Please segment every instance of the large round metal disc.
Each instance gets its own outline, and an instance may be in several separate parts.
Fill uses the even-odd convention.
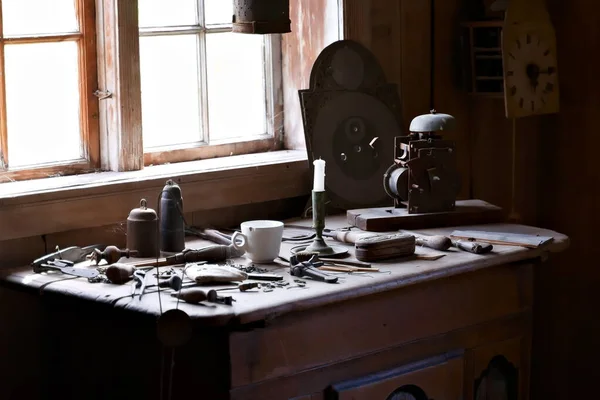
[[[321,158],[326,161],[326,184],[333,205],[343,209],[377,206],[392,200],[387,196],[382,183],[382,176],[393,162],[394,150],[394,136],[401,136],[401,128],[391,110],[374,96],[359,92],[348,92],[333,98],[320,110],[314,126],[312,152],[315,159]]]

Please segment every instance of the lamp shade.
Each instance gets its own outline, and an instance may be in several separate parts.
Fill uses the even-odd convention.
[[[234,6],[234,10],[232,31],[237,33],[258,34],[269,34],[286,33],[291,32],[291,22],[289,14],[289,0],[233,0]]]

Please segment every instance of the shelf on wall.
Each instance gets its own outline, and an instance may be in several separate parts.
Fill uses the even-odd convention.
[[[503,97],[503,70],[501,40],[501,33],[503,24],[503,20],[487,20],[485,21],[471,21],[462,23],[463,31],[463,41],[465,53],[464,62],[466,90],[473,96],[496,97]]]

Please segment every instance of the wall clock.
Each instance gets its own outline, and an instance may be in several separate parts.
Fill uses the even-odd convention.
[[[555,32],[543,0],[511,0],[506,11],[504,26],[502,33],[502,49],[505,109],[507,118],[516,118],[534,115],[555,113],[559,111],[559,89]]]

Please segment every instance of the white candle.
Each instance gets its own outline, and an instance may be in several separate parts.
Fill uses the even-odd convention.
[[[313,161],[314,169],[314,182],[313,191],[320,192],[325,191],[325,161],[321,159]]]

